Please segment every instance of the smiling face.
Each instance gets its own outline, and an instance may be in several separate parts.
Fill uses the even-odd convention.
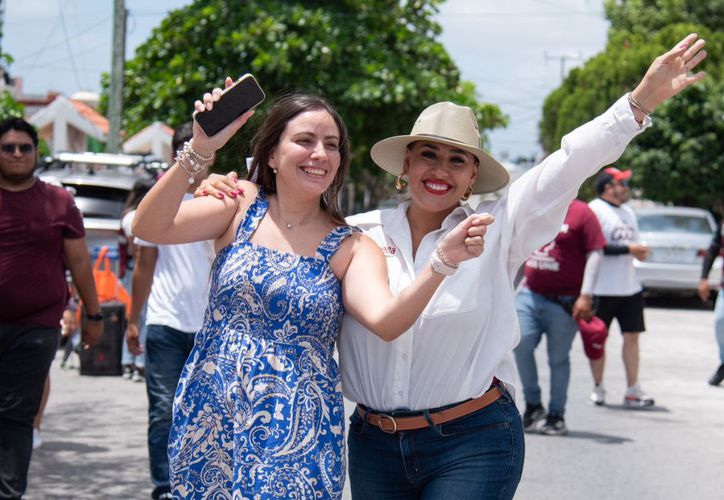
[[[22,131],[11,129],[0,137],[0,179],[5,183],[12,185],[19,185],[28,182],[33,176],[37,158],[37,150],[30,135]]]
[[[404,170],[409,180],[409,187],[412,198],[412,204],[419,208],[432,212],[450,212],[457,206],[469,187],[474,184],[477,173],[477,159],[470,153],[455,147],[433,142],[417,141],[410,145],[406,154]]]
[[[269,158],[269,167],[277,170],[276,179],[277,188],[283,186],[297,190],[303,190],[318,196],[325,192],[333,182],[340,166],[340,133],[334,118],[324,109],[302,112],[287,123],[277,145]]]

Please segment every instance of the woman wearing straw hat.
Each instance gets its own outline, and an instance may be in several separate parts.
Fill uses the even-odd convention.
[[[393,209],[375,211],[347,218],[380,246],[387,257],[389,284],[395,294],[406,288],[434,252],[436,243],[455,225],[472,213],[491,213],[496,221],[487,227],[483,257],[438,269],[449,275],[411,329],[391,343],[383,341],[347,314],[338,345],[345,397],[359,404],[351,417],[348,440],[351,487],[353,498],[452,498],[456,499],[513,498],[522,472],[524,449],[521,420],[511,394],[516,371],[511,351],[520,340],[515,309],[513,279],[519,267],[534,250],[556,237],[568,207],[584,180],[620,156],[629,142],[651,124],[648,114],[661,103],[705,76],[688,74],[705,56],[702,40],[692,33],[674,48],[656,59],[636,89],[618,100],[607,112],[565,136],[562,148],[515,181],[498,200],[482,203],[475,211],[465,202],[472,193],[492,193],[508,184],[506,169],[482,150],[476,119],[471,109],[446,102],[434,104],[422,112],[409,135],[388,138],[374,145],[370,154],[376,164],[396,177],[396,187],[409,190],[410,200]],[[214,185],[227,192],[232,181],[216,179]]]

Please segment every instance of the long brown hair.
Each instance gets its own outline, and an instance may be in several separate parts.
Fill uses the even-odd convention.
[[[267,194],[277,193],[276,179],[268,163],[273,150],[277,147],[288,122],[303,112],[321,110],[328,112],[334,120],[339,131],[339,142],[340,164],[337,172],[331,184],[321,197],[320,205],[335,223],[344,224],[344,219],[340,211],[338,196],[349,170],[350,160],[350,143],[348,131],[344,122],[330,102],[319,96],[301,93],[290,93],[277,98],[260,127],[253,140],[253,157],[248,177],[251,181],[257,173],[255,182],[263,188]]]

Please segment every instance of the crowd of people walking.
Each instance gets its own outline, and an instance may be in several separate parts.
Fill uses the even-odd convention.
[[[692,34],[654,60],[639,84],[602,114],[564,136],[560,149],[511,184],[506,169],[482,149],[477,120],[471,108],[444,101],[424,108],[408,133],[383,139],[371,147],[370,158],[408,198],[397,207],[343,218],[337,200],[349,169],[351,147],[344,120],[328,100],[309,93],[288,93],[273,100],[256,134],[248,181],[221,175],[204,181],[217,153],[244,125],[254,111],[246,112],[209,138],[196,120],[176,130],[174,163],[127,216],[135,249],[126,340],[130,356],[143,354],[149,407],[148,444],[154,498],[340,498],[348,475],[353,498],[512,498],[521,478],[525,456],[524,430],[559,436],[566,433],[565,411],[570,372],[569,350],[577,330],[589,332],[617,321],[622,332],[626,382],[624,406],[645,407],[655,403],[639,386],[639,336],[644,330],[642,292],[633,274],[633,258],[646,259],[647,248],[639,243],[635,218],[626,206],[631,172],[611,167],[632,140],[650,126],[655,108],[705,76],[691,71],[705,58],[704,42]],[[87,314],[81,323],[84,344],[91,345],[100,337],[102,317],[95,292],[80,213],[69,194],[34,177],[38,135],[23,119],[0,122],[0,294],[0,305],[0,498],[22,498],[32,449],[32,428],[58,339],[60,319],[68,297],[64,269],[69,269]],[[605,349],[600,336],[586,340],[593,378],[592,402],[603,406]],[[547,412],[538,382],[534,350],[546,335],[551,385]],[[217,107],[224,90],[216,87],[194,103],[194,117]],[[584,180],[594,175],[598,198],[587,205],[575,199]],[[513,396],[519,372],[527,408],[521,418]],[[42,271],[33,276],[45,284],[41,295],[23,272],[31,262]],[[471,195],[500,192],[501,196],[472,208],[467,202]],[[343,396],[356,404],[346,435]],[[524,265],[525,282],[516,290],[513,282]],[[710,383],[721,383],[724,370],[721,366]],[[146,339],[141,343],[144,305]]]

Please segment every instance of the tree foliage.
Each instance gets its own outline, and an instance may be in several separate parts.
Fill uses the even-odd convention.
[[[8,118],[15,117],[22,118],[24,115],[24,106],[16,101],[7,89],[0,92],[0,120],[4,120]],[[7,77],[6,68],[13,62],[13,58],[9,54],[0,53],[0,77],[5,78]]]
[[[722,23],[722,0],[627,0],[621,1],[607,0],[606,9],[612,23],[605,51],[589,60],[583,67],[571,71],[563,83],[546,98],[540,127],[541,141],[547,151],[556,150],[564,134],[601,113],[616,99],[636,86],[654,58],[670,48],[688,33],[696,32],[707,41],[708,58],[699,66],[708,73],[707,79],[656,109],[653,127],[633,141],[620,160],[621,168],[634,168],[634,186],[642,191],[642,197],[661,202],[693,206],[710,207],[716,198],[724,198],[724,124],[724,85],[721,78],[724,71],[724,35]],[[593,191],[588,184],[581,193],[585,197],[593,196]]]
[[[392,183],[372,167],[368,152],[372,144],[381,138],[408,132],[420,111],[433,102],[449,99],[475,109],[482,130],[503,126],[505,119],[498,107],[477,101],[473,84],[461,80],[459,70],[437,38],[442,28],[433,19],[441,0],[311,0],[291,2],[286,0],[251,0],[243,2],[230,2],[223,0],[197,0],[187,7],[171,12],[125,66],[125,101],[124,128],[132,134],[154,120],[164,121],[174,126],[190,119],[193,102],[212,87],[221,86],[225,75],[235,77],[247,72],[255,75],[269,96],[295,89],[317,92],[329,98],[339,110],[350,130],[353,146],[352,177],[367,187]],[[248,153],[249,130],[225,149],[237,159]],[[263,106],[253,119],[257,124],[264,111]],[[235,165],[227,162],[220,168],[227,169]]]
[[[604,0],[605,11],[614,31],[624,31],[639,35],[646,36],[673,24],[684,23],[706,26],[715,31],[724,25],[724,0]]]

